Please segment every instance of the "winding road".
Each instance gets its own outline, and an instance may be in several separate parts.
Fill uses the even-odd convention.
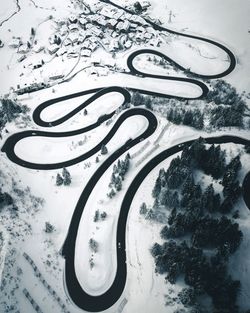
[[[83,211],[91,193],[97,183],[107,169],[125,152],[154,133],[157,127],[157,119],[154,114],[150,111],[140,107],[136,107],[123,112],[103,140],[92,149],[78,157],[58,163],[42,164],[29,162],[18,157],[15,152],[15,145],[21,140],[28,137],[66,137],[84,133],[97,127],[114,115],[115,111],[101,117],[94,123],[86,127],[77,130],[66,132],[56,132],[29,130],[11,135],[6,141],[2,148],[3,151],[11,161],[26,168],[48,170],[71,166],[85,160],[99,151],[102,144],[108,143],[120,127],[125,120],[132,116],[136,115],[145,117],[148,121],[148,127],[143,133],[135,138],[129,140],[112,154],[102,163],[88,182],[81,194],[74,211],[62,251],[65,261],[65,279],[67,291],[70,297],[77,306],[85,311],[96,312],[106,310],[118,301],[125,287],[127,274],[126,255],[126,227],[127,219],[131,204],[136,193],[139,187],[147,175],[162,161],[180,151],[187,145],[192,144],[193,140],[187,141],[171,147],[163,151],[149,161],[140,171],[136,176],[130,185],[124,197],[119,214],[116,238],[117,266],[116,273],[113,283],[107,291],[101,295],[95,296],[89,294],[83,290],[78,280],[75,270],[75,245],[79,226]],[[124,99],[122,106],[126,105],[131,100],[130,90],[140,92],[140,93],[169,98],[184,98],[182,97],[172,97],[170,94],[158,93],[141,89],[128,89],[125,87],[112,86],[105,88],[97,88],[68,95],[47,101],[39,105],[35,110],[33,114],[33,119],[36,124],[42,127],[51,127],[59,125],[63,123],[85,108],[95,100],[108,93],[115,92],[121,93]],[[230,62],[228,67],[224,72],[213,75],[198,75],[191,73],[195,78],[189,78],[169,76],[157,75],[142,72],[136,69],[133,64],[134,59],[139,55],[147,53],[158,55],[166,60],[171,62],[182,71],[186,70],[167,56],[160,52],[152,49],[141,49],[130,54],[127,60],[127,64],[131,75],[137,75],[144,77],[187,82],[198,86],[202,93],[194,99],[199,99],[205,97],[208,91],[208,87],[202,82],[196,79],[197,78],[211,79],[220,78],[232,72],[236,64],[235,58],[233,54],[230,50],[219,43],[208,39],[190,35],[178,33],[155,24],[147,19],[146,22],[152,25],[155,29],[206,42],[216,46],[223,50],[228,55]],[[61,118],[50,122],[46,122],[41,118],[41,114],[44,109],[62,101],[79,97],[84,95],[90,95],[92,96],[75,109]],[[250,144],[250,140],[234,136],[205,137],[206,143],[232,143],[246,145]],[[244,182],[244,191],[246,194],[249,188],[250,178],[250,174],[248,174]],[[249,196],[245,202],[249,206]],[[120,7],[108,1],[104,1],[118,7]]]

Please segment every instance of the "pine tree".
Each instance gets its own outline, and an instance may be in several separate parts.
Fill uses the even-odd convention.
[[[71,183],[71,176],[68,170],[64,167],[63,170],[62,174],[63,178],[63,181],[64,185],[70,185]]]
[[[206,189],[203,195],[202,196],[202,205],[205,210],[207,210],[212,213],[213,211],[214,213],[214,191],[213,184],[210,184]]]
[[[104,155],[108,153],[108,150],[106,146],[104,145],[102,145],[101,148],[101,154]]]
[[[111,200],[115,195],[116,194],[113,188],[111,190],[107,195]]]
[[[32,26],[31,28],[31,35],[34,36],[35,36],[35,30]]]
[[[107,213],[105,211],[101,213],[100,216],[102,220],[105,220],[107,216]]]
[[[85,117],[88,113],[87,109],[84,109],[84,115]]]
[[[99,210],[97,210],[95,211],[94,220],[93,218],[94,222],[97,222],[98,221],[100,217],[100,213]]]
[[[99,157],[97,155],[96,159],[96,163],[99,163]]]
[[[147,212],[147,207],[145,202],[143,202],[140,207],[140,211],[139,211],[141,215],[145,215]]]
[[[57,186],[61,186],[63,183],[64,182],[62,176],[58,173],[56,177],[56,184]]]
[[[155,198],[157,198],[159,195],[161,191],[161,182],[160,177],[157,177],[154,187],[152,191],[152,196]]]
[[[89,242],[89,246],[91,250],[92,251],[96,253],[98,250],[98,245],[97,241],[92,238],[90,238]]]
[[[110,186],[111,185],[115,185],[116,181],[116,177],[114,173],[112,173],[111,178]]]
[[[47,233],[52,233],[55,229],[55,227],[51,224],[49,222],[45,222],[45,227],[44,231]]]
[[[122,188],[122,184],[121,180],[119,176],[116,177],[115,187],[117,191],[117,192],[121,190]]]

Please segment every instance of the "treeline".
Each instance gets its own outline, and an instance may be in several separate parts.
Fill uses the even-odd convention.
[[[129,169],[130,165],[130,155],[128,152],[124,160],[122,160],[118,159],[117,163],[113,165],[113,170],[110,181],[109,185],[110,191],[107,195],[109,198],[113,198],[115,196],[116,192],[119,192],[122,188],[122,181],[123,181],[125,176]]]
[[[6,98],[2,98],[1,100],[0,98],[0,133],[5,126],[7,122],[11,122],[21,114],[24,114],[28,112],[29,110],[27,106],[18,104],[18,103],[10,99]]]
[[[218,105],[220,104],[229,105],[237,105],[235,104],[242,105],[246,105],[246,104],[242,98],[237,92],[235,87],[232,86],[224,80],[218,79],[219,80],[215,80],[212,84],[212,88],[208,93],[206,98],[207,102],[213,102]]]
[[[246,106],[246,102],[241,95],[237,93],[236,89],[223,80],[217,80],[212,83],[211,89],[205,98],[200,100],[192,100],[168,98],[162,98],[143,95],[137,92],[133,93],[130,102],[136,106],[141,105],[145,105],[147,108],[160,113],[166,118],[173,123],[179,125],[181,124],[199,129],[203,129],[205,125],[204,121],[207,120],[209,127],[219,128],[224,127],[244,127],[244,115]]]
[[[231,276],[227,273],[227,265],[228,259],[225,257],[218,251],[211,257],[207,256],[202,249],[188,245],[186,241],[178,242],[171,240],[161,245],[155,244],[151,251],[152,254],[155,259],[156,271],[162,274],[166,274],[167,272],[166,280],[173,284],[175,283],[177,277],[184,274],[184,282],[191,288],[188,288],[189,292],[185,292],[186,287],[179,296],[182,303],[185,307],[196,307],[196,312],[203,312],[202,306],[198,301],[198,297],[205,294],[209,295],[212,299],[214,308],[212,312],[236,313],[238,312],[238,308],[236,304],[238,293],[240,289],[240,282],[233,280]]]
[[[197,129],[203,129],[204,125],[204,116],[199,109],[192,109],[194,110],[184,108],[180,108],[176,107],[177,108],[170,108],[170,109],[167,113],[167,119],[177,125],[182,124],[184,125],[193,127]]]
[[[206,147],[204,140],[200,138],[189,146],[185,146],[181,155],[172,160],[167,170],[161,169],[155,183],[152,193],[154,200],[153,211],[160,211],[165,209],[169,213],[166,225],[162,229],[160,235],[165,242],[161,245],[155,243],[151,249],[151,253],[155,260],[155,268],[156,272],[167,275],[166,280],[174,284],[179,276],[184,275],[185,282],[190,288],[185,289],[179,295],[179,300],[184,306],[197,308],[199,296],[205,294],[211,297],[215,312],[237,313],[238,309],[236,304],[237,296],[240,286],[240,282],[234,281],[228,273],[227,266],[229,258],[238,248],[242,240],[243,235],[239,228],[239,225],[230,218],[223,215],[231,213],[234,205],[241,194],[241,189],[237,177],[241,166],[240,157],[236,156],[227,164],[225,158],[225,153],[220,146],[210,145]],[[222,195],[216,193],[212,183],[203,191],[199,183],[195,183],[193,174],[195,170],[202,171],[216,179],[220,179],[223,188]],[[148,208],[143,203],[140,209],[140,214],[147,214]]]

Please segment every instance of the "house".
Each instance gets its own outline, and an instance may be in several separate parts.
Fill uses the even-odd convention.
[[[73,44],[78,42],[78,38],[79,34],[75,32],[73,32],[69,34],[67,38],[69,40],[71,40],[69,41]]]
[[[48,51],[51,55],[55,53],[59,50],[59,46],[55,44],[53,44],[48,47]]]
[[[79,57],[79,51],[78,51],[72,47],[72,48],[68,50],[67,57],[70,58],[75,58]]]
[[[88,22],[86,18],[84,17],[83,17],[79,19],[79,23],[81,27],[84,27]]]
[[[72,45],[72,41],[67,37],[64,41],[63,43],[65,47],[66,46]]]
[[[78,20],[76,16],[72,15],[71,15],[68,20],[69,20],[70,23],[77,23]]]
[[[120,44],[123,46],[124,46],[128,38],[127,35],[123,34],[125,35],[122,35],[119,39]]]
[[[153,39],[149,41],[149,44],[155,47],[158,47],[162,41],[159,37],[155,37],[157,38],[153,38]]]
[[[131,48],[132,44],[132,41],[128,40],[127,40],[124,45],[125,48],[127,49]]]
[[[60,31],[59,32],[61,36],[65,36],[68,32],[68,27],[67,29],[66,25],[63,25],[60,29]]]
[[[114,29],[118,22],[116,19],[112,18],[113,19],[109,19],[107,22],[106,26],[111,29]]]
[[[70,24],[68,27],[68,29],[72,32],[78,31],[79,29],[77,24]]]
[[[88,57],[92,56],[91,55],[91,50],[87,49],[82,49],[80,53],[81,53],[81,56]]]
[[[105,16],[103,17],[111,18],[109,19],[113,18],[114,14],[115,14],[114,10],[110,9],[112,8],[107,7],[103,7],[99,13],[99,14]]]
[[[41,62],[37,62],[36,64],[33,64],[33,69],[37,69],[42,67],[44,63],[45,62],[39,61]]]
[[[56,80],[61,79],[65,76],[62,74],[54,74],[48,78],[51,80]]]
[[[153,34],[151,33],[146,32],[145,34],[144,32],[144,37],[147,39],[151,39],[153,36]]]
[[[35,53],[38,53],[44,50],[44,47],[39,45],[34,45],[33,50]]]
[[[101,29],[94,26],[94,27],[91,28],[91,32],[96,36],[100,38],[104,37],[103,36],[103,33]]]
[[[55,21],[58,25],[59,26],[65,25],[65,20],[61,19],[58,19]]]
[[[20,45],[17,52],[19,53],[23,53],[24,54],[28,53],[28,52],[30,49],[28,45],[29,44],[23,44],[21,45]]]
[[[88,30],[92,28],[94,26],[93,23],[89,23],[89,21],[86,25],[85,23],[85,28]]]
[[[95,20],[98,25],[102,26],[106,26],[107,24],[107,20],[102,16],[97,16],[96,20]]]
[[[98,42],[91,42],[88,47],[88,50],[89,48],[92,52],[95,51],[98,47],[99,46]]]
[[[119,24],[116,25],[116,30],[120,32],[121,31],[123,30],[123,24],[125,24],[121,21],[117,23]]]
[[[20,56],[17,60],[18,62],[22,62],[25,58],[26,60],[26,55],[24,55]]]
[[[116,12],[115,13],[113,16],[113,18],[118,19],[116,20],[122,19],[120,20],[124,19],[122,18],[124,14],[125,13],[121,10],[120,10]]]
[[[142,25],[146,24],[145,20],[141,17],[137,15],[132,15],[130,19],[130,22],[135,23],[141,25]]]
[[[102,41],[102,43],[104,46],[108,46],[110,42],[111,41],[107,38],[103,38]]]
[[[145,30],[142,26],[138,26],[140,27],[137,27],[137,31],[140,32],[144,32]]]
[[[18,38],[14,38],[9,42],[8,46],[11,48],[18,48],[22,43],[20,39]]]
[[[123,24],[124,31],[127,32],[130,26],[130,22],[127,20],[125,20]]]
[[[118,37],[120,35],[115,31],[114,30],[111,34],[111,37],[114,38]]]
[[[117,50],[121,47],[119,47],[119,42],[116,40],[111,40],[108,48],[109,52],[112,52]]]
[[[86,15],[90,14],[90,10],[89,9],[85,4],[82,9],[81,17],[82,15]]]
[[[128,33],[128,38],[132,40],[135,38],[135,33],[131,32]]]
[[[150,2],[148,1],[144,1],[140,2],[142,9],[143,10],[145,10],[151,6]]]
[[[140,33],[136,33],[135,36],[136,41],[139,42],[144,40],[144,34],[139,32]]]
[[[82,35],[80,34],[78,38],[77,44],[78,43],[80,44],[83,43],[86,38],[86,35]]]

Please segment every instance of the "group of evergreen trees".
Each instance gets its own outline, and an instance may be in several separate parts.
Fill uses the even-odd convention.
[[[211,213],[215,212],[228,213],[232,210],[234,204],[241,194],[241,188],[237,179],[238,171],[242,168],[239,155],[232,159],[228,165],[226,165],[225,155],[225,151],[221,150],[220,145],[210,145],[207,150],[204,139],[200,138],[189,147],[185,146],[181,155],[172,160],[167,171],[161,169],[155,183],[152,193],[156,205],[162,205],[174,208],[181,207],[188,207],[193,208],[197,206]],[[222,200],[219,194],[215,194],[214,189],[211,183],[202,194],[201,186],[195,184],[192,172],[196,169],[203,171],[208,175],[210,175],[215,179],[221,179],[221,183],[223,187],[223,193],[224,199]],[[181,193],[181,199],[178,198]]]
[[[172,160],[167,170],[161,169],[155,183],[152,193],[154,200],[154,212],[166,210],[170,211],[166,224],[162,229],[160,234],[162,239],[167,241],[162,245],[155,243],[150,251],[155,259],[156,272],[163,274],[167,273],[166,279],[173,284],[180,275],[184,275],[186,284],[193,289],[184,290],[179,296],[181,302],[188,307],[190,303],[196,303],[196,298],[203,293],[212,297],[215,312],[228,312],[237,313],[236,300],[240,285],[239,281],[233,281],[227,271],[227,265],[230,255],[236,251],[242,241],[243,235],[239,228],[239,225],[223,214],[231,212],[234,205],[241,193],[241,188],[237,179],[238,173],[241,168],[240,156],[233,157],[227,165],[225,159],[225,152],[221,150],[220,146],[211,145],[207,148],[203,139],[199,138],[189,146],[185,146],[181,155]],[[222,195],[216,193],[212,184],[208,185],[203,192],[199,184],[195,182],[193,172],[198,169],[202,171],[216,179],[220,179],[223,187]],[[140,213],[147,216],[149,210],[144,202],[140,208]],[[203,252],[203,249],[210,250],[209,254]]]
[[[14,205],[14,201],[10,194],[6,192],[3,192],[1,188],[0,189],[0,212],[4,206],[7,206],[12,205],[13,207],[13,208],[17,210],[16,206]]]
[[[225,81],[221,79],[216,79],[212,84],[212,88],[208,93],[206,97],[207,102],[213,102],[218,105],[220,104],[231,105],[238,103],[244,102],[241,96],[237,93],[236,88],[232,86],[228,83]]]
[[[212,298],[214,308],[213,312],[238,313],[238,308],[236,304],[238,293],[240,289],[240,282],[232,279],[227,270],[228,257],[217,251],[211,256],[203,252],[203,250],[197,247],[188,245],[186,241],[179,242],[171,240],[160,245],[156,243],[151,249],[151,253],[155,259],[156,271],[161,274],[167,274],[166,280],[173,284],[180,275],[184,275],[184,279],[186,284],[191,287],[191,291],[183,290],[179,296],[180,299],[184,306],[195,306],[199,296],[206,294]],[[199,302],[200,311],[197,312],[202,312],[202,304]]]
[[[143,95],[138,92],[134,92],[132,95],[131,99],[131,103],[135,106],[145,105],[147,109],[152,109],[152,98],[151,96],[147,96]]]
[[[59,186],[63,185],[67,186],[65,185],[70,185],[71,183],[71,176],[69,172],[66,168],[63,168],[62,173],[62,175],[58,173],[56,177],[56,185]]]
[[[170,109],[167,113],[167,119],[177,125],[182,124],[184,125],[193,127],[197,129],[203,129],[204,125],[204,116],[199,109],[192,109],[194,110],[184,108],[174,107],[175,108],[170,108]]]
[[[18,103],[10,99],[6,98],[2,98],[1,100],[0,98],[0,133],[5,126],[7,122],[10,122],[16,118],[21,114],[24,114],[28,112],[28,110],[29,110],[27,106],[18,104]]]
[[[110,182],[108,186],[112,189],[111,190],[107,195],[110,199],[111,198],[118,192],[122,189],[122,181],[123,181],[125,176],[129,169],[130,163],[130,156],[128,152],[124,160],[122,160],[118,159],[117,164],[114,164]]]
[[[246,105],[245,101],[242,98],[237,92],[235,88],[228,83],[223,80],[216,80],[213,85],[212,88],[207,95],[206,101],[210,103],[211,102],[215,103],[218,106],[211,110],[210,119],[210,125],[217,127],[226,127],[230,126],[241,127],[243,126],[243,118]]]
[[[101,220],[102,221],[106,219],[107,215],[107,214],[104,210],[101,214],[99,210],[97,210],[95,211],[94,220],[93,218],[94,222],[97,222]]]

